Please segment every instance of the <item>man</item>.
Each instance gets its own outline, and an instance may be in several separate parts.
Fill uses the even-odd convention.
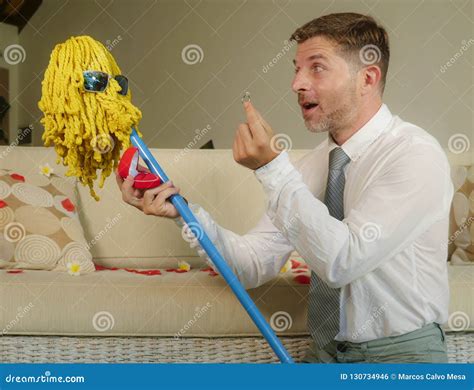
[[[449,164],[439,143],[424,130],[393,115],[382,101],[389,60],[389,47],[387,32],[370,17],[353,13],[340,13],[320,17],[297,29],[290,39],[298,42],[295,60],[295,76],[291,87],[297,95],[306,126],[311,132],[328,132],[328,138],[294,165],[290,162],[286,151],[279,153],[271,148],[272,128],[249,102],[244,103],[247,122],[238,126],[233,146],[234,157],[237,162],[253,170],[268,196],[268,209],[258,225],[245,235],[240,236],[217,225],[208,213],[196,204],[190,204],[209,236],[246,288],[256,287],[275,277],[294,249],[304,258],[312,272],[308,304],[308,326],[313,339],[304,362],[447,362],[445,336],[439,324],[447,321],[449,296],[447,265],[448,216],[453,190],[449,175]],[[141,194],[131,188],[131,179],[121,183],[124,200],[148,214],[171,218],[182,224],[176,209],[166,198],[180,190],[169,183]]]

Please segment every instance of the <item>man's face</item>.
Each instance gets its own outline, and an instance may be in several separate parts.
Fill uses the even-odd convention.
[[[291,89],[298,94],[298,100],[306,126],[311,132],[321,132],[328,131],[333,134],[350,126],[357,116],[359,104],[359,95],[357,91],[357,78],[349,63],[337,52],[335,43],[323,37],[314,37],[298,44],[295,59],[295,74]]]

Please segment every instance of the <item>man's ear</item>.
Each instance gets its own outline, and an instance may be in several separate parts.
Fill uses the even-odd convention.
[[[361,70],[362,74],[361,94],[364,95],[372,93],[375,91],[378,92],[380,88],[381,77],[382,75],[380,67],[374,64],[375,65],[370,65],[365,67]]]

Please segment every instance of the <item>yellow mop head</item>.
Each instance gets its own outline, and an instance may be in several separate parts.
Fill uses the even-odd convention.
[[[141,118],[141,111],[132,104],[130,89],[126,95],[119,94],[121,87],[113,77],[122,73],[110,52],[99,42],[88,36],[72,37],[63,43],[56,45],[51,55],[49,64],[46,70],[42,84],[42,97],[38,104],[44,116],[41,120],[45,130],[42,136],[45,146],[54,146],[58,156],[57,163],[61,162],[68,167],[66,176],[75,176],[85,185],[89,186],[91,195],[97,200],[99,199],[94,190],[94,181],[98,177],[97,170],[101,170],[99,187],[103,187],[104,181],[117,166],[122,148],[129,147],[132,127],[136,127]],[[83,72],[88,70],[104,72],[112,76],[104,92],[89,92],[85,90]]]

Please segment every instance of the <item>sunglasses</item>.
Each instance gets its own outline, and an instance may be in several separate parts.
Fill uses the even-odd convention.
[[[128,79],[122,75],[112,76],[104,72],[88,70],[83,72],[84,82],[84,89],[89,92],[104,92],[109,84],[109,80],[112,78],[116,80],[121,88],[121,89],[118,93],[122,95],[127,95],[128,89]]]

